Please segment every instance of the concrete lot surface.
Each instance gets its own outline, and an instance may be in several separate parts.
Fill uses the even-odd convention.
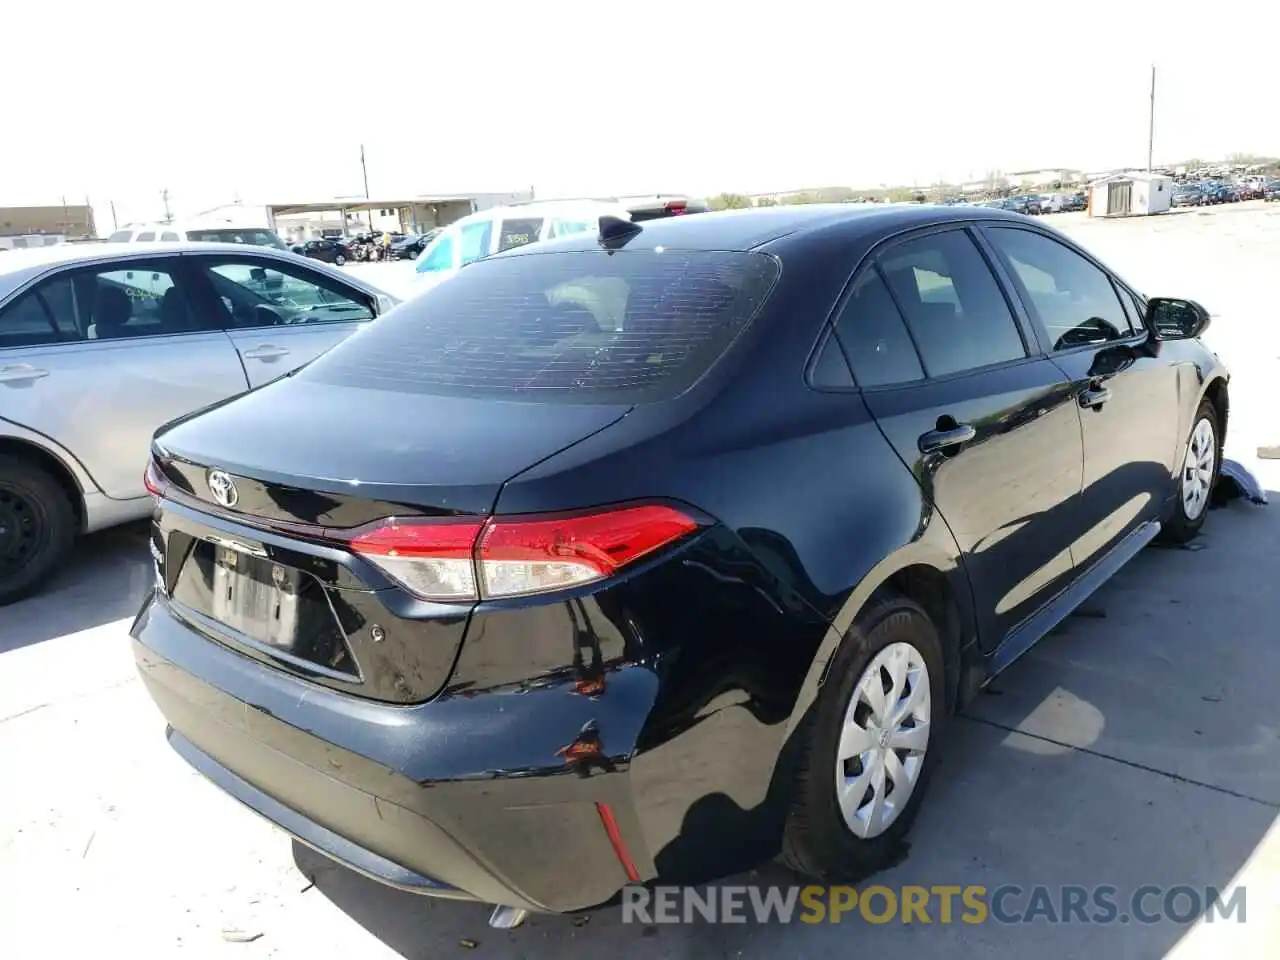
[[[1247,922],[1124,924],[882,924],[649,926],[623,923],[619,909],[596,912],[587,922],[537,917],[512,933],[488,930],[484,906],[422,900],[382,888],[292,844],[189,770],[165,745],[161,719],[134,676],[125,630],[151,579],[143,529],[125,528],[86,539],[73,566],[46,594],[0,611],[0,957],[19,960],[76,955],[343,958],[474,956],[507,957],[823,957],[861,953],[879,958],[1280,957],[1280,714],[1276,693],[1280,669],[1280,506],[1268,508],[1235,503],[1214,511],[1195,550],[1148,550],[1002,678],[946,735],[942,765],[904,863],[876,879],[885,885],[1113,885],[1123,897],[1141,885],[1246,888]],[[1280,441],[1277,312],[1268,281],[1280,258],[1280,209],[1248,204],[1171,215],[1147,221],[1101,222],[1068,215],[1050,218],[1149,293],[1199,298],[1216,316],[1209,339],[1236,371],[1228,454],[1256,466],[1271,491],[1280,491],[1280,463],[1254,464],[1255,446]],[[393,290],[411,264],[352,266]],[[733,882],[788,882],[775,867]]]

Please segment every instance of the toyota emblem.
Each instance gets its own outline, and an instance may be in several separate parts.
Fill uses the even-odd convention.
[[[230,508],[235,506],[238,500],[238,490],[232,477],[220,470],[212,470],[208,473],[207,480],[208,486],[215,501],[222,506]]]

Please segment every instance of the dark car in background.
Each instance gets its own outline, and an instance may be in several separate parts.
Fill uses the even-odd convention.
[[[1203,187],[1205,201],[1209,204],[1223,204],[1235,201],[1237,198],[1232,187],[1226,183],[1215,181],[1208,181]]]
[[[427,245],[440,233],[442,228],[435,228],[423,233],[417,233],[401,236],[392,243],[390,253],[392,259],[416,259]]]
[[[1263,200],[1270,202],[1280,200],[1280,180],[1269,180],[1263,186]]]
[[[1028,215],[1038,215],[1044,212],[1044,201],[1039,195],[1018,195],[1007,198],[1003,208],[1011,211]]]
[[[1198,338],[1209,315],[1191,300],[1147,299],[1083,249],[1047,226],[992,209],[903,205],[814,205],[731,211],[634,223],[602,216],[599,228],[477,259],[290,376],[159,430],[146,480],[157,502],[150,536],[157,584],[131,628],[136,660],[178,754],[225,791],[324,854],[403,891],[496,903],[495,924],[510,925],[529,911],[572,911],[609,901],[629,882],[696,882],[774,856],[821,882],[853,881],[896,862],[942,749],[947,719],[1158,535],[1184,543],[1204,524],[1227,422],[1227,371]]]
[[[344,265],[352,256],[345,240],[333,238],[322,238],[305,241],[292,247],[292,251],[308,258],[334,264],[339,266]]]
[[[1063,212],[1075,212],[1087,210],[1087,199],[1085,193],[1074,193],[1066,196],[1063,201],[1062,208]]]
[[[1176,207],[1199,206],[1207,202],[1204,189],[1197,184],[1189,183],[1176,185],[1171,200],[1171,206]]]

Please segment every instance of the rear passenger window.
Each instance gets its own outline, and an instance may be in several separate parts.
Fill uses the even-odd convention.
[[[105,264],[106,270],[88,268],[50,278],[0,312],[0,347],[15,347],[98,340],[109,340],[197,332],[207,326],[188,306],[183,292],[175,285],[174,275],[161,264],[148,264],[134,261],[125,266]]]
[[[874,267],[864,271],[855,284],[852,292],[836,321],[835,332],[859,386],[867,388],[920,380],[924,376],[919,357],[902,317],[878,271]]]
[[[128,242],[132,235],[132,231],[128,230],[122,230],[112,233],[108,238],[108,242]]]
[[[155,232],[148,231],[137,234],[136,241],[155,241]]]
[[[179,237],[177,233],[165,231],[167,232],[162,233],[161,240],[166,242],[171,241],[178,241]]]
[[[82,339],[76,327],[73,295],[70,280],[64,276],[46,282],[18,298],[0,313],[0,349],[36,346]]]
[[[967,231],[953,230],[923,237],[897,245],[880,258],[879,265],[892,295],[904,316],[922,360],[925,374],[934,378],[1026,357],[1026,350],[1013,315],[987,263]]]

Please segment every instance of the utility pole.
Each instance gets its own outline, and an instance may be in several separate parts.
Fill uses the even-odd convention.
[[[118,228],[118,223],[114,199],[109,201],[112,219],[112,229],[114,233]]]
[[[361,164],[365,199],[368,200],[370,196],[368,183],[366,159],[364,145],[360,144],[360,160]],[[366,217],[369,230],[371,234],[373,229],[372,220],[372,210],[366,209]]]
[[[1152,172],[1153,166],[1154,127],[1155,109],[1156,79],[1156,68],[1154,63],[1151,68],[1151,79],[1150,100],[1148,145],[1147,168],[1148,173]]]
[[[164,223],[171,223],[172,219],[169,202],[170,196],[168,188],[163,188],[161,192],[161,196],[164,207]]]

